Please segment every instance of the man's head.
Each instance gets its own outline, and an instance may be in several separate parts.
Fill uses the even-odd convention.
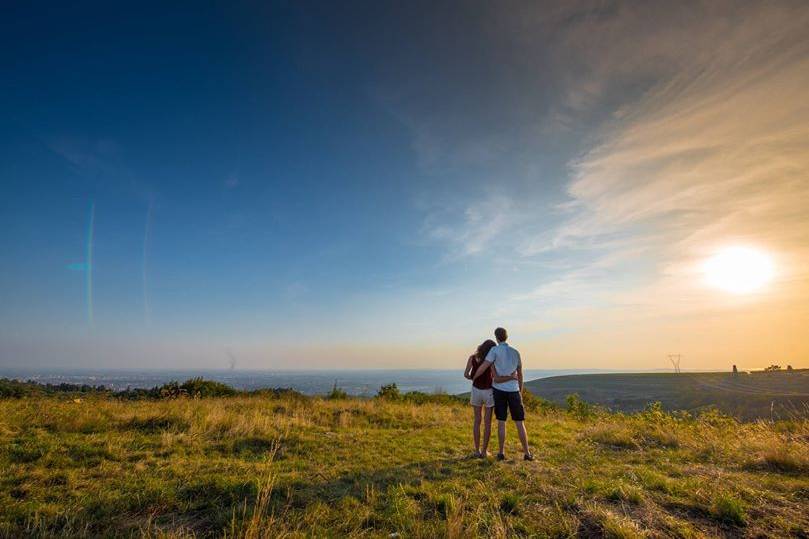
[[[499,344],[506,341],[508,337],[507,332],[504,328],[500,327],[499,327],[495,329],[494,334]]]

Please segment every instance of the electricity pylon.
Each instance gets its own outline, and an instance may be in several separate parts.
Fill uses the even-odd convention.
[[[681,358],[681,354],[669,354],[668,357],[669,360],[672,364],[676,373],[680,373],[681,372],[680,367]]]

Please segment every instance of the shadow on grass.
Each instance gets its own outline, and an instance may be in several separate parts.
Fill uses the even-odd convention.
[[[385,467],[365,472],[353,471],[331,479],[324,478],[322,482],[306,482],[280,483],[277,489],[288,492],[288,503],[294,507],[302,507],[312,502],[319,501],[329,504],[349,496],[357,498],[364,498],[370,490],[384,493],[391,487],[401,486],[408,487],[419,487],[424,480],[432,483],[452,480],[461,477],[465,479],[484,479],[484,473],[493,465],[491,462],[461,458],[444,458]]]

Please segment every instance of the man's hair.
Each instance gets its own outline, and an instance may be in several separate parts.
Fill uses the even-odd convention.
[[[499,327],[495,329],[494,334],[498,342],[504,342],[506,341],[508,337],[507,332],[504,328],[500,327]]]

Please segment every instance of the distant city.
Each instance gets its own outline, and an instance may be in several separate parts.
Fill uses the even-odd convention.
[[[247,390],[280,387],[291,388],[308,395],[326,394],[336,385],[352,396],[373,396],[382,384],[396,383],[401,391],[413,391],[456,394],[469,391],[470,382],[462,377],[462,369],[450,370],[344,370],[276,371],[204,370],[161,370],[25,369],[0,368],[0,377],[57,384],[61,383],[101,385],[114,390],[123,390],[127,388],[150,388],[161,385],[173,380],[181,381],[198,376],[225,383],[235,388]],[[526,369],[525,379],[530,380],[570,374],[588,374],[614,372],[619,371],[592,369],[548,370]]]

